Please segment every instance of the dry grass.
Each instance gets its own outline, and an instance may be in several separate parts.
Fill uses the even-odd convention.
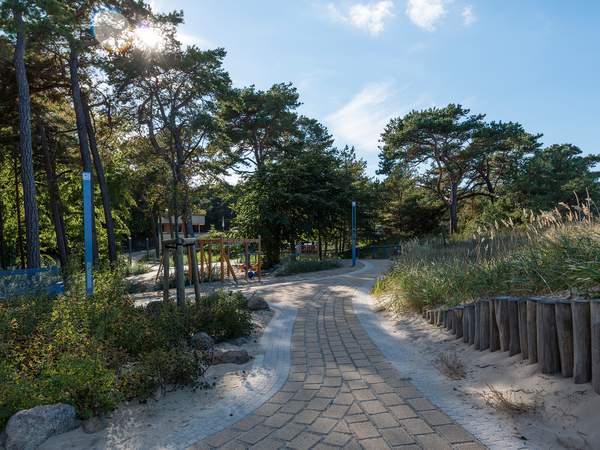
[[[435,360],[435,362],[439,371],[450,380],[459,380],[466,377],[466,366],[463,360],[458,355],[456,352],[451,353],[449,352],[445,353],[439,352],[438,356]]]
[[[522,398],[517,398],[516,393],[513,391],[500,392],[492,386],[486,383],[490,391],[482,394],[486,404],[496,410],[500,412],[506,413],[512,416],[534,412],[539,408],[535,401],[529,402],[522,401]]]

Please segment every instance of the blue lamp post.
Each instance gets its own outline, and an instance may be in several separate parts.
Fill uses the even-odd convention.
[[[352,266],[354,267],[356,264],[356,203],[354,200],[352,203]]]

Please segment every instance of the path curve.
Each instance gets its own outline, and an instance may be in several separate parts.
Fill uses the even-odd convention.
[[[393,448],[445,450],[452,449],[471,450],[489,448],[526,448],[504,431],[496,429],[496,424],[486,425],[482,415],[480,419],[483,431],[462,420],[465,412],[458,408],[439,408],[434,387],[421,383],[418,373],[411,372],[410,378],[398,371],[407,369],[396,358],[405,359],[401,347],[382,331],[379,323],[365,300],[370,284],[389,267],[387,261],[364,262],[364,269],[341,276],[254,287],[277,311],[261,342],[267,349],[263,359],[256,358],[250,378],[232,394],[194,418],[187,426],[168,436],[168,450],[245,449],[270,449],[289,448],[298,450],[338,448],[353,449],[382,449]],[[495,441],[489,440],[489,430],[493,430]],[[457,423],[467,424],[471,433]]]

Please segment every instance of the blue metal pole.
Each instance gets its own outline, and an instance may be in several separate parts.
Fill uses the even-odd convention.
[[[93,282],[92,269],[93,263],[92,240],[92,208],[91,185],[91,172],[83,172],[83,198],[84,232],[85,254],[85,267],[86,289],[86,293],[89,295],[93,294]]]
[[[354,267],[356,264],[356,203],[354,200],[352,203],[352,266]]]

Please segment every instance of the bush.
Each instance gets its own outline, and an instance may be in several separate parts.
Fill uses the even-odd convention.
[[[94,273],[94,294],[86,296],[84,278],[79,274],[71,274],[70,288],[66,295],[55,298],[25,296],[9,298],[0,303],[0,430],[15,412],[43,404],[62,402],[73,405],[79,418],[84,419],[111,410],[123,399],[136,399],[143,401],[153,395],[186,386],[197,389],[199,376],[203,374],[211,361],[208,354],[184,346],[193,334],[204,331],[219,341],[248,334],[251,329],[251,314],[247,307],[247,300],[239,293],[219,291],[207,297],[201,305],[191,304],[181,310],[171,303],[152,310],[136,306],[127,292],[128,284],[120,272],[97,268]]]
[[[285,276],[294,274],[312,272],[333,269],[341,267],[341,262],[334,260],[299,260],[295,261],[291,261],[285,264],[275,272],[275,276]]]

